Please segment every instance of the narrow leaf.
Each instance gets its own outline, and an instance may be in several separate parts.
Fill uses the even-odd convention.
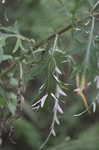
[[[60,95],[67,96],[67,95],[58,85],[58,91]]]
[[[52,92],[51,95],[57,102],[58,100],[54,94]]]
[[[56,136],[55,130],[52,128],[51,132],[53,136]]]
[[[60,123],[56,114],[55,118],[55,122],[59,125]]]
[[[63,111],[59,104],[58,105],[57,109],[59,113],[63,114]]]
[[[43,107],[46,99],[48,95],[47,93],[46,95],[45,95],[40,99],[41,103],[41,109]]]
[[[93,109],[94,114],[96,110],[96,103],[94,102],[92,103]]]
[[[60,81],[56,75],[53,75],[53,76],[58,83],[60,83]]]

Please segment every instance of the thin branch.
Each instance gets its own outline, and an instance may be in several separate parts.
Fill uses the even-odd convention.
[[[59,31],[55,33],[54,33],[49,36],[44,40],[43,40],[39,43],[35,45],[34,44],[34,49],[36,49],[40,47],[41,46],[47,42],[45,41],[48,41],[56,37],[56,35],[60,35],[64,33],[73,28],[73,25],[71,24],[65,27]]]
[[[55,38],[56,35],[60,35],[72,29],[74,26],[73,24],[69,24],[69,25],[63,28],[55,33],[54,33],[49,36],[44,40],[43,40],[39,43],[35,45],[34,44],[34,49],[36,49],[40,47],[41,46],[47,42],[45,41],[48,41],[54,38]],[[92,11],[91,11],[89,16],[95,16],[92,14],[96,8],[99,4],[99,1],[97,1],[94,6],[93,5]],[[80,23],[82,20],[83,19],[81,19],[77,21],[76,24]],[[97,15],[97,14],[96,13],[96,15]]]
[[[19,66],[20,70],[20,80],[22,80],[23,74],[23,72],[22,63],[19,63],[20,68]]]
[[[93,39],[94,26],[95,22],[95,17],[93,15],[92,20],[91,31],[90,32],[88,45],[85,59],[85,62],[86,68],[88,64],[89,63],[89,59],[90,55],[91,46]],[[87,64],[87,65],[86,65],[86,64]]]

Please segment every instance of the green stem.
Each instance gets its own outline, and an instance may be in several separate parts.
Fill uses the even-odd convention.
[[[87,69],[89,62],[90,56],[91,46],[93,39],[94,26],[95,22],[95,18],[93,16],[92,18],[92,22],[91,31],[90,32],[88,45],[85,59],[85,70]],[[85,72],[86,72],[87,71],[85,71]]]

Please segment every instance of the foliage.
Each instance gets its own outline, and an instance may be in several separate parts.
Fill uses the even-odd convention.
[[[80,117],[84,114],[98,113],[98,110],[96,113],[96,105],[98,105],[98,100],[99,96],[98,92],[99,86],[99,77],[98,73],[99,67],[99,59],[98,61],[99,54],[98,50],[99,46],[98,43],[99,39],[98,30],[99,14],[98,9],[99,5],[99,1],[79,0],[80,1],[74,0],[70,1],[64,0],[57,0],[53,1],[43,0],[31,0],[17,1],[15,4],[9,5],[11,2],[2,0],[0,6],[2,8],[1,12],[0,33],[0,111],[0,119],[1,123],[0,128],[0,136],[1,146],[6,141],[3,137],[4,133],[8,136],[7,140],[13,144],[17,143],[17,137],[23,137],[23,141],[26,141],[27,145],[35,149],[43,148],[48,143],[48,147],[55,146],[55,149],[67,147],[67,150],[74,149],[83,148],[83,143],[86,143],[85,148],[89,149],[90,145],[87,147],[86,137],[82,135],[78,137],[77,141],[73,140],[70,134],[72,127],[76,128],[77,124],[81,125],[80,119],[78,120],[70,118],[71,116]],[[64,142],[57,147],[56,144],[65,138],[73,141],[64,145]],[[63,126],[65,130],[64,123],[68,123],[66,133],[61,132]],[[59,134],[60,138],[57,139],[53,141],[53,136],[57,136]],[[97,132],[94,136],[92,132],[92,140],[94,140],[93,136],[98,137]],[[97,129],[97,125],[93,128],[93,132]],[[73,131],[76,136],[80,132],[78,129],[78,133]],[[46,129],[48,133],[39,133],[45,131]],[[49,134],[47,130],[50,125]],[[84,132],[82,125],[81,127],[82,132]],[[11,13],[16,9],[16,13]],[[91,132],[88,129],[88,134]],[[98,144],[95,148],[98,149]],[[51,136],[52,140],[49,142]],[[89,137],[88,141],[91,142]],[[59,127],[55,126],[59,124]],[[72,144],[77,146],[72,146]]]

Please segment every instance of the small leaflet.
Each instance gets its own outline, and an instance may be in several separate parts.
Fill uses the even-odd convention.
[[[59,113],[63,114],[63,111],[59,104],[58,105],[57,109]]]
[[[67,96],[67,95],[58,85],[58,90],[59,94],[63,96]]]
[[[46,99],[48,95],[47,93],[46,95],[45,95],[38,101],[32,105],[32,109],[37,109],[41,107],[41,109],[44,105]]]
[[[55,117],[55,121],[59,126],[60,123],[57,117],[57,114]]]
[[[57,76],[53,75],[53,76],[58,83],[60,83],[60,81]]]
[[[54,94],[52,92],[51,95],[57,102],[58,100]]]
[[[41,91],[44,87],[45,85],[46,84],[42,84],[40,88]]]
[[[96,83],[97,90],[99,87],[99,76],[96,76],[94,80]]]
[[[96,103],[94,102],[92,103],[93,109],[94,114],[96,110]]]
[[[76,31],[81,31],[81,29],[79,28],[75,28]]]
[[[38,110],[40,107],[40,106],[36,106],[31,108],[34,110]]]
[[[78,117],[81,116],[87,112],[87,110],[84,110],[84,111],[78,114],[73,115],[74,117]]]
[[[51,132],[53,136],[56,136],[55,130],[52,128]]]
[[[38,109],[40,108],[40,106],[41,100],[40,102],[40,100],[38,101],[33,104],[32,105],[32,109],[35,109],[33,110]]]
[[[45,95],[40,99],[41,103],[41,109],[43,107],[46,99],[48,95],[47,93],[46,95]]]

